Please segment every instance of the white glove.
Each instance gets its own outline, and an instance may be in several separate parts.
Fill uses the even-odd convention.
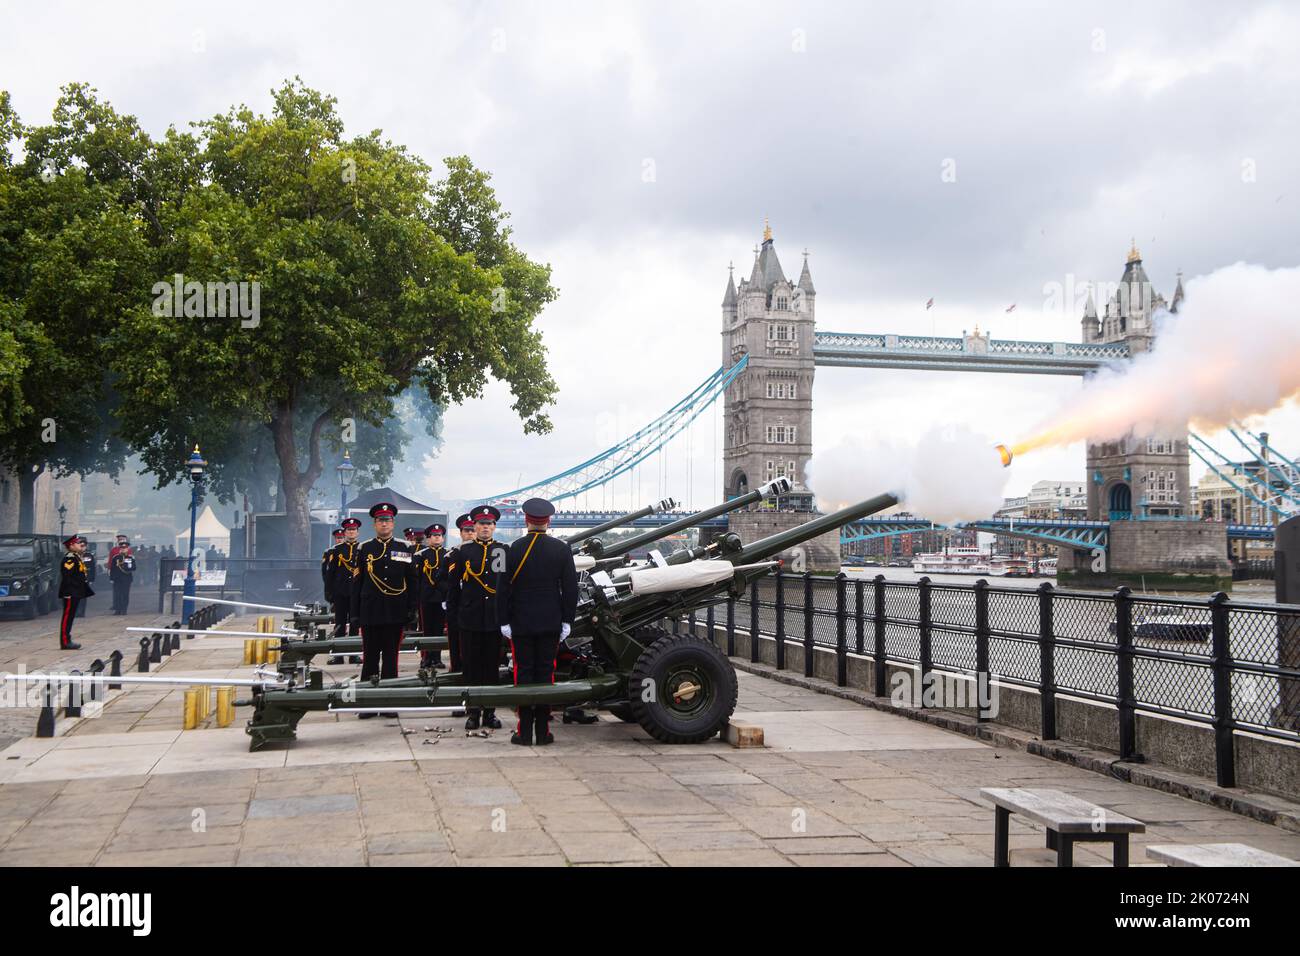
[[[509,640],[512,637],[512,633],[510,625],[502,625],[500,629],[502,636]]]
[[[567,623],[562,623],[560,637],[561,641],[567,639],[571,631],[571,626]]]
[[[441,608],[445,611],[447,608],[447,601],[446,603],[445,601],[441,603]]]

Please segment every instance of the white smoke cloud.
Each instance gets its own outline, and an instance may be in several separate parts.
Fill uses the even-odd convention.
[[[883,492],[895,493],[908,511],[942,524],[990,517],[1002,504],[1008,473],[1002,466],[992,440],[964,426],[946,426],[930,429],[915,446],[878,439],[853,437],[826,451],[818,451],[807,465],[807,480],[823,511],[834,510]]]
[[[1104,370],[1087,381],[1078,396],[1055,411],[1023,446],[1064,445],[1082,439],[1115,440],[1131,431],[1140,437],[1178,430],[1190,423],[1194,430],[1211,431],[1277,408],[1300,391],[1300,268],[1269,269],[1240,262],[1187,282],[1185,300],[1178,313],[1162,316],[1152,352],[1137,355],[1126,367]]]

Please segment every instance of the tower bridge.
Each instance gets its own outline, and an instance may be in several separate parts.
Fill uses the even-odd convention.
[[[485,500],[520,499],[535,494],[561,501],[608,483],[651,455],[663,453],[665,444],[715,400],[722,399],[722,498],[745,494],[753,485],[784,476],[791,480],[794,490],[781,509],[732,513],[729,526],[743,537],[769,534],[805,520],[815,501],[804,480],[812,453],[812,393],[816,367],[1088,376],[1105,367],[1117,367],[1152,347],[1158,318],[1175,316],[1184,297],[1181,273],[1170,301],[1154,292],[1135,244],[1128,253],[1121,279],[1099,312],[1091,291],[1083,308],[1080,342],[996,339],[978,329],[958,337],[816,330],[816,291],[805,249],[799,279],[786,278],[769,226],[765,229],[748,277],[737,282],[731,266],[721,306],[721,366],[660,419],[620,443],[567,471]],[[1108,566],[1121,573],[1148,574],[1177,565],[1182,573],[1218,579],[1228,574],[1226,538],[1263,539],[1272,536],[1272,525],[1232,525],[1200,521],[1191,508],[1188,430],[1184,427],[1164,436],[1087,442],[1087,519],[1081,521],[990,518],[962,525],[995,534],[1036,539],[1060,545],[1063,577],[1089,566],[1075,557],[1099,549],[1108,551]],[[838,566],[840,544],[936,528],[926,519],[895,515],[869,518],[810,543],[811,564]],[[577,527],[611,517],[612,512],[575,512],[557,522],[558,527]]]

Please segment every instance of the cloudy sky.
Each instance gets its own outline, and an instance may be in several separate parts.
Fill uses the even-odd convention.
[[[351,132],[378,127],[431,162],[462,152],[490,171],[524,250],[551,265],[561,296],[541,320],[559,393],[552,436],[524,437],[501,386],[446,415],[447,452],[430,462],[424,495],[481,496],[562,470],[646,423],[719,366],[720,302],[730,260],[746,275],[766,216],[787,274],[797,274],[802,249],[809,249],[821,330],[957,334],[978,324],[996,337],[1078,340],[1080,314],[1051,290],[1117,280],[1134,237],[1157,291],[1169,296],[1179,269],[1189,279],[1240,260],[1275,268],[1300,264],[1297,91],[1300,86],[1300,9],[1283,4],[984,4],[676,3],[228,3],[212,6],[6,3],[0,10],[0,81],[26,120],[46,118],[62,84],[83,79],[154,132],[244,103],[266,110],[271,88],[293,74],[336,96]],[[821,448],[849,435],[905,439],[939,423],[965,423],[998,440],[1014,441],[1080,386],[1077,379],[821,369],[815,391],[815,443]],[[666,457],[603,498],[610,505],[669,492],[703,507],[720,494],[718,417],[705,414]],[[1083,478],[1084,450],[1077,446],[1028,456],[1014,464],[1007,493],[1023,493],[1036,478]],[[1300,453],[1300,413],[1284,409],[1257,423],[1293,454]],[[1225,320],[1225,335],[1249,334],[1248,325]]]

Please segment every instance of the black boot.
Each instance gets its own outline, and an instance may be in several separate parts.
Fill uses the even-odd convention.
[[[517,730],[512,734],[511,743],[520,745],[531,746],[533,741],[534,707],[526,705],[522,705],[517,708],[518,714]]]
[[[60,646],[62,650],[77,650],[81,649],[81,645],[77,643],[73,642],[69,642]]]
[[[470,731],[479,729],[480,725],[480,712],[477,710],[471,710],[465,724],[465,730]]]
[[[554,743],[554,736],[549,732],[550,708],[546,705],[540,705],[534,708],[534,730],[536,745],[542,746]]]
[[[502,725],[501,721],[496,717],[494,709],[485,709],[483,717],[483,725],[488,728],[495,729],[501,729]]]

